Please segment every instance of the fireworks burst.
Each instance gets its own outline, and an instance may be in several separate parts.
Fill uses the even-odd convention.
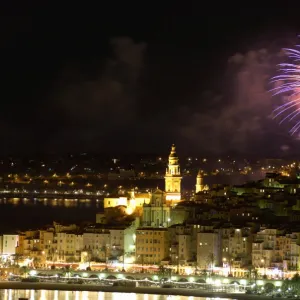
[[[295,134],[300,128],[300,120],[297,122],[297,118],[300,114],[300,51],[293,49],[283,49],[291,60],[291,63],[285,63],[279,64],[279,70],[282,74],[276,76],[271,79],[271,82],[277,86],[272,89],[273,95],[277,95],[282,94],[287,96],[287,102],[281,105],[274,110],[274,118],[281,118],[280,124],[286,121],[288,122],[292,122],[293,126],[290,130],[291,135]]]

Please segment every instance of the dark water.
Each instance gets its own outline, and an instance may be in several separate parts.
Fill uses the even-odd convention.
[[[96,199],[91,200],[85,199],[81,200],[51,199],[27,199],[17,198],[3,199],[0,199],[0,233],[9,233],[10,231],[40,228],[45,225],[51,224],[55,221],[65,223],[78,223],[86,221],[95,222],[97,212],[103,211],[103,201],[101,200],[96,201]]]

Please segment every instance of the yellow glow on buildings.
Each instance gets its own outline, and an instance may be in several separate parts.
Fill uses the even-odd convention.
[[[142,209],[143,205],[145,204],[149,204],[151,195],[148,193],[136,193],[132,190],[129,197],[124,197],[104,198],[104,209],[116,207],[121,206],[125,206],[126,208],[126,212],[129,216],[130,215],[134,213],[138,210]]]
[[[137,262],[144,264],[158,264],[164,259],[169,256],[169,234],[167,228],[140,228],[136,230],[136,258]]]
[[[107,208],[115,207],[120,206],[127,206],[127,197],[120,197],[116,198],[104,198],[104,209]]]

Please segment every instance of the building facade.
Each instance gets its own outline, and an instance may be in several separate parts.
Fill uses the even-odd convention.
[[[169,249],[169,233],[167,228],[150,228],[138,228],[136,231],[136,261],[141,264],[160,264],[164,260],[169,259],[170,250]]]

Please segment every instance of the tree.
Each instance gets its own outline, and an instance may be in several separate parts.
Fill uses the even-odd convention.
[[[39,267],[39,265],[41,261],[42,260],[38,257],[34,257],[33,262],[35,269],[38,265]]]
[[[211,275],[213,275],[214,271],[215,257],[214,253],[210,253],[207,257],[207,261],[208,265],[211,269]]]
[[[162,279],[166,277],[169,277],[170,280],[171,276],[172,270],[171,268],[167,268],[163,265],[160,265],[159,268],[159,272],[158,270],[159,275],[161,278]]]
[[[292,290],[290,291],[294,294],[299,294],[300,292],[300,277],[298,273],[296,274],[295,274],[291,280],[285,280],[282,286],[282,289],[286,291],[287,290]]]
[[[14,255],[14,264],[17,266],[19,266],[19,261],[22,256],[23,255],[21,255],[17,253]]]
[[[20,273],[20,275],[25,275],[26,278],[28,271],[29,270],[27,266],[22,266],[24,267],[21,267],[19,271]]]
[[[196,276],[198,272],[198,263],[196,259],[193,263],[193,266],[195,271],[194,272]]]
[[[272,292],[275,288],[274,284],[270,283],[266,283],[264,287],[265,292],[268,293]]]
[[[257,278],[258,276],[258,272],[256,268],[251,265],[249,266],[248,267],[248,276],[250,280],[253,279],[254,279],[255,287],[256,287]]]
[[[108,255],[108,248],[105,244],[101,249],[102,252],[104,252],[105,262],[107,265]]]

